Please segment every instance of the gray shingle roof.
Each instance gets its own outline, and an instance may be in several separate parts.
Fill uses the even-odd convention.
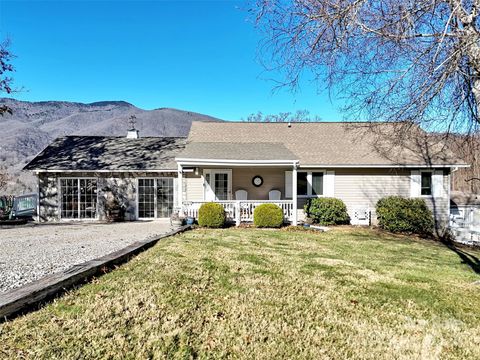
[[[298,158],[281,143],[238,143],[232,142],[227,144],[216,142],[193,142],[188,144],[185,149],[176,157],[179,158],[200,159],[231,160],[295,160]]]
[[[385,123],[381,124],[375,129],[370,128],[364,123],[338,123],[324,122],[302,123],[292,123],[290,128],[286,123],[212,122],[193,122],[189,135],[185,154],[198,158],[203,157],[207,158],[213,154],[208,147],[202,147],[202,153],[193,154],[189,149],[195,143],[221,143],[217,147],[230,153],[229,147],[231,143],[244,144],[273,143],[281,143],[299,160],[301,166],[311,165],[352,166],[370,166],[385,165],[389,166],[414,165],[460,165],[466,163],[456,156],[437,139],[426,137],[426,133],[416,127],[406,142],[400,145],[396,142],[396,129],[393,124]],[[179,157],[187,157],[180,153]],[[215,147],[214,153],[219,152]]]
[[[174,158],[185,146],[186,138],[164,137],[147,137],[136,139],[128,139],[124,137],[80,136],[66,136],[58,138],[25,166],[24,170],[72,170],[81,171],[110,170],[115,171],[138,170],[171,170],[178,169]]]

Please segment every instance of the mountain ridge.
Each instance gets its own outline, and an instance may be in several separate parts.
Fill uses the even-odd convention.
[[[11,180],[3,193],[32,191],[35,185],[33,175],[21,171],[24,165],[58,136],[75,135],[125,136],[129,125],[129,118],[133,115],[136,119],[136,127],[139,131],[141,137],[182,136],[187,136],[191,125],[192,121],[224,121],[214,117],[194,112],[166,107],[150,110],[141,109],[125,101],[110,100],[87,103],[63,101],[46,101],[32,102],[19,100],[11,98],[0,98],[0,105],[6,105],[12,109],[13,113],[0,116],[0,126],[3,132],[3,141],[0,145],[0,169],[9,173]]]

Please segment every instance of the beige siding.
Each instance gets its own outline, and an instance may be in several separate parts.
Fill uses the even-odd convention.
[[[283,200],[285,193],[284,185],[285,183],[285,174],[286,168],[232,168],[232,198],[235,198],[235,192],[240,189],[245,189],[248,193],[248,199],[253,200],[268,200],[268,192],[274,189],[281,190]],[[204,169],[200,167],[198,176],[191,173],[187,173],[184,180],[186,183],[186,201],[203,201],[203,178],[201,175]],[[259,187],[255,187],[252,183],[252,178],[257,175],[261,176],[265,182]]]
[[[396,195],[410,197],[410,171],[404,170],[376,169],[337,169],[335,172],[335,197],[342,199],[348,206],[361,206],[374,207],[377,201],[385,196]]]
[[[350,210],[354,207],[370,207],[373,211],[373,222],[376,223],[375,210],[376,201],[386,196],[396,195],[406,197],[410,197],[410,170],[380,169],[335,169],[335,197],[342,199]],[[429,197],[424,198],[427,204],[434,214],[439,227],[445,226],[449,215],[449,199],[447,194],[442,198],[433,199]],[[449,182],[449,175],[445,170],[444,179],[445,186],[448,190]]]
[[[378,200],[384,197],[394,195],[406,197],[410,197],[410,169],[401,170],[395,169],[335,169],[334,196],[344,201],[351,215],[354,207],[367,207],[373,210],[373,223],[376,224],[375,207]],[[249,200],[268,200],[268,192],[273,189],[281,190],[283,200],[285,195],[285,171],[290,170],[286,168],[232,168],[232,197],[236,190],[243,189],[247,191]],[[426,203],[434,213],[438,224],[441,228],[447,223],[449,215],[449,200],[447,191],[445,197],[433,200],[425,196]],[[186,201],[203,201],[203,176],[190,173],[185,175],[186,189]],[[252,186],[252,178],[259,174],[264,180],[264,184],[259,187]],[[303,219],[303,208],[306,198],[298,198],[299,219]],[[444,177],[445,188],[449,189],[449,172],[445,170]],[[199,169],[199,174],[203,174],[203,169]],[[306,172],[313,169],[301,169]]]
[[[204,199],[203,177],[199,174],[198,176],[193,173],[186,173],[184,179],[184,186],[185,190],[184,201],[203,201]]]
[[[285,195],[285,171],[288,169],[276,168],[257,168],[253,167],[251,168],[233,168],[232,171],[232,193],[233,198],[236,190],[243,189],[247,191],[249,200],[268,200],[268,194],[270,190],[280,190],[283,200]],[[252,178],[257,175],[262,177],[264,181],[260,187],[257,187],[252,184]]]

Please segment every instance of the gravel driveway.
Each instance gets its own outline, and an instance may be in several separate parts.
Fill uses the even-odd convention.
[[[33,281],[46,275],[64,270],[72,266],[107,254],[121,249],[137,241],[167,232],[171,229],[170,222],[150,221],[152,222],[135,222],[108,224],[79,224],[31,224],[19,227],[0,228],[0,293]]]

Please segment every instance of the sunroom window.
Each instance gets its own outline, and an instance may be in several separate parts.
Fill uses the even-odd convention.
[[[97,215],[97,179],[91,178],[68,178],[66,179],[60,179],[61,207],[61,218],[68,219],[95,219]]]
[[[174,203],[174,178],[142,178],[138,180],[138,218],[166,218],[170,217],[173,211]]]

